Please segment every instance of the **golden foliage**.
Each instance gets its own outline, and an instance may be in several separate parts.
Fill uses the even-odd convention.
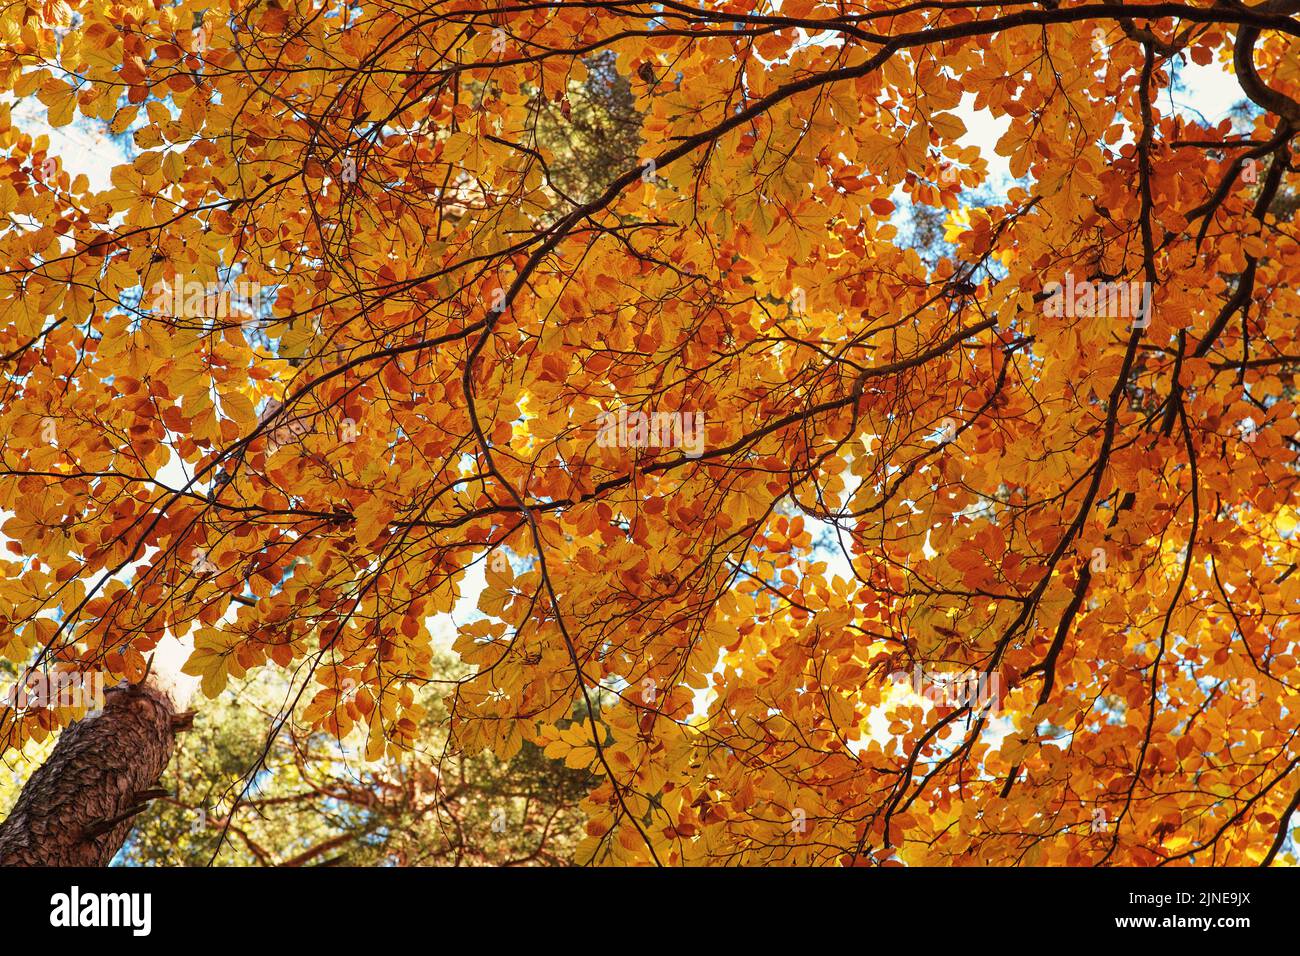
[[[359,727],[371,758],[411,747],[424,713],[413,692],[433,678],[430,618],[452,610],[481,570],[480,616],[461,625],[455,648],[475,672],[456,686],[449,718],[460,747],[509,759],[525,741],[602,781],[588,798],[583,861],[623,863],[1059,864],[1260,863],[1279,857],[1300,788],[1295,613],[1297,231],[1289,150],[1300,124],[1295,20],[1272,9],[1162,4],[1166,18],[1131,21],[1139,6],[839,4],[512,5],[502,14],[465,2],[415,8],[313,1],[81,2],[0,31],[0,85],[41,104],[51,127],[90,119],[133,137],[136,153],[96,192],[0,107],[0,319],[3,533],[0,650],[13,662],[61,659],[138,680],[162,634],[187,635],[207,694],[261,666],[311,674],[309,718],[337,735]],[[589,108],[593,55],[635,98],[637,157],[575,183],[575,164],[617,152],[567,151],[557,130]],[[1170,112],[1164,91],[1180,58],[1232,66],[1234,45],[1248,53],[1237,79],[1259,108],[1245,133]],[[990,204],[969,202],[989,170],[958,114],[963,90],[1008,126],[997,145],[1018,181]],[[944,249],[909,249],[895,228],[900,205],[949,213]],[[8,747],[48,734],[75,713],[5,714]],[[930,694],[939,675],[981,674],[986,692],[955,703]]]

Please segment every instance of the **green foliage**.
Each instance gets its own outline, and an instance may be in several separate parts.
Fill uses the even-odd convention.
[[[589,72],[584,82],[570,84],[566,96],[558,101],[540,101],[536,131],[539,145],[552,156],[548,163],[551,184],[571,200],[584,204],[599,195],[613,178],[633,166],[641,143],[640,128],[642,118],[629,80],[617,71],[613,54],[607,51],[583,61]]]
[[[419,734],[420,748],[403,761],[362,762],[358,747],[341,746],[326,734],[309,732],[290,719],[267,746],[267,732],[293,690],[285,671],[268,671],[201,707],[190,732],[183,734],[162,785],[174,796],[157,801],[141,819],[118,859],[128,865],[207,865],[215,856],[216,865],[562,865],[568,863],[583,826],[577,803],[593,784],[589,773],[568,769],[528,743],[507,763],[486,753],[466,758],[447,745],[445,713],[437,683],[423,694],[429,712]],[[442,657],[437,667],[448,676],[465,669]]]

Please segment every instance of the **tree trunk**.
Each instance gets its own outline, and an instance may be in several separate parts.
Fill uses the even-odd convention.
[[[193,684],[179,669],[189,651],[172,640],[173,647],[159,646],[146,683],[125,688],[113,687],[105,690],[103,712],[64,729],[47,761],[32,774],[8,818],[0,826],[0,866],[106,866],[122,846],[138,813],[146,808],[148,800],[161,795],[158,782],[173,753],[176,732],[188,719],[178,713],[188,700]]]

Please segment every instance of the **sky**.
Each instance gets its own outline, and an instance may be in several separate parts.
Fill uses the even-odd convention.
[[[1175,78],[1180,89],[1169,88],[1164,91],[1159,105],[1167,112],[1175,112],[1188,118],[1215,124],[1227,116],[1232,107],[1244,98],[1236,79],[1222,64],[1212,63],[1203,66],[1188,62],[1179,68]],[[961,140],[962,146],[977,145],[988,165],[990,183],[1002,193],[1010,181],[1008,166],[1009,158],[997,154],[993,147],[1009,126],[1010,117],[996,117],[988,109],[978,110],[974,108],[975,94],[968,92],[955,112],[967,125],[967,134]]]

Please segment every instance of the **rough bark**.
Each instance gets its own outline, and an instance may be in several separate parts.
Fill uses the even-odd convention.
[[[0,826],[0,866],[106,866],[126,840],[137,814],[147,807],[148,800],[163,795],[158,782],[173,753],[176,733],[187,725],[191,715],[179,712],[188,703],[195,681],[179,671],[189,649],[168,637],[152,661],[149,679],[144,684],[106,689],[102,713],[64,729],[47,761],[32,774],[7,819]]]
[[[149,686],[134,686],[126,689],[110,688],[105,694],[103,711],[99,716],[78,722],[63,732],[49,758],[30,778],[8,818],[0,826],[0,866],[106,866],[127,838],[137,813],[144,808],[174,749],[173,706],[166,694]]]

